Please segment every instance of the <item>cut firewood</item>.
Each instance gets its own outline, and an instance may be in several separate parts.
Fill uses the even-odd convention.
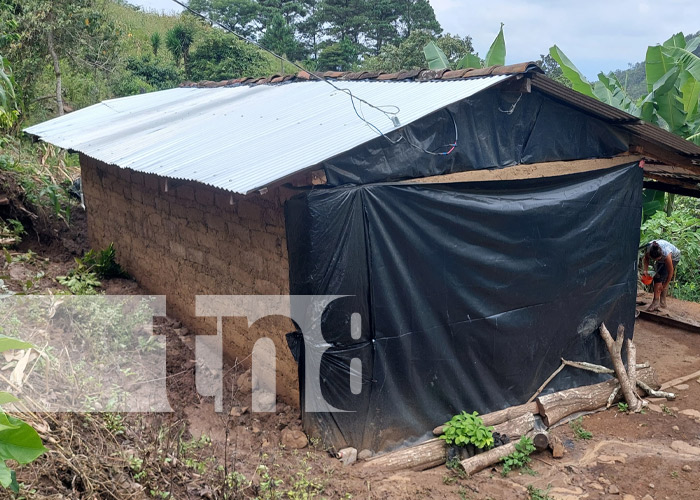
[[[515,446],[517,442],[514,441],[507,444],[476,455],[461,461],[462,466],[467,475],[471,475],[498,463],[505,457],[515,452],[516,450]]]
[[[447,452],[447,446],[444,440],[435,438],[410,447],[373,457],[365,461],[363,468],[377,468],[388,471],[406,469],[425,470],[442,464],[446,462]]]
[[[640,411],[642,407],[641,402],[636,393],[636,386],[631,384],[627,371],[622,361],[621,354],[624,341],[624,329],[623,325],[619,325],[617,332],[617,336],[614,341],[611,335],[603,322],[599,329],[602,337],[608,349],[616,376],[620,385],[620,389],[626,402],[627,402],[630,411],[635,412]]]
[[[565,448],[560,438],[554,435],[549,435],[549,441],[548,445],[552,452],[552,456],[555,458],[562,458],[565,453]]]
[[[550,439],[549,438],[549,433],[545,431],[541,431],[535,433],[532,437],[533,444],[537,451],[542,451],[548,448]]]
[[[528,413],[535,414],[538,412],[538,408],[535,402],[514,406],[493,412],[482,415],[480,416],[485,426],[494,426]],[[440,435],[444,433],[444,425],[440,425],[433,430],[434,435]]]
[[[605,407],[609,396],[614,390],[618,383],[617,379],[611,379],[602,383],[570,389],[538,397],[536,401],[539,412],[546,426],[550,427],[564,418],[575,413],[595,410]],[[654,370],[650,368],[638,369],[637,378],[651,387],[658,387]]]
[[[534,429],[535,419],[533,414],[529,412],[502,423],[494,426],[494,431],[507,436],[512,440],[516,440]]]

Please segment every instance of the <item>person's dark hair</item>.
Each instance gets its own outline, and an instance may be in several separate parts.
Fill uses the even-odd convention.
[[[662,256],[662,251],[660,245],[655,241],[654,241],[650,244],[649,251],[649,256],[653,259],[655,260]]]

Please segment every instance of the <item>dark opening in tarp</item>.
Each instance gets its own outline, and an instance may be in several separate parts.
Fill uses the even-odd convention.
[[[286,210],[291,293],[301,295],[349,295],[329,305],[321,322],[327,349],[321,362],[321,390],[328,403],[349,413],[310,413],[304,411],[304,364],[300,365],[303,423],[308,433],[321,436],[327,444],[383,451],[422,437],[461,410],[487,412],[526,401],[560,363],[560,358],[605,363],[606,353],[596,329],[604,321],[613,331],[620,323],[632,335],[636,293],[636,266],[641,212],[642,170],[636,163],[611,169],[540,179],[451,184],[381,184],[314,190],[287,201]],[[566,370],[549,386],[550,390],[595,382],[597,376],[581,370]],[[350,367],[353,357],[361,362],[362,386],[359,395],[350,390]],[[350,316],[361,314],[361,338],[351,338]],[[321,347],[305,342],[305,356]]]

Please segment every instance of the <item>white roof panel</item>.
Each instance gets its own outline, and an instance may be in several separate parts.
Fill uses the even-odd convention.
[[[377,133],[357,117],[348,95],[320,81],[279,84],[209,88],[179,88],[109,100],[28,128],[26,132],[55,145],[80,152],[106,163],[166,177],[196,181],[238,193],[246,194],[347,151],[377,137]],[[428,114],[479,92],[505,79],[508,74],[473,79],[425,81],[336,81],[335,85],[376,106],[396,106],[401,127]],[[356,109],[384,134],[398,129],[386,115],[355,100]]]

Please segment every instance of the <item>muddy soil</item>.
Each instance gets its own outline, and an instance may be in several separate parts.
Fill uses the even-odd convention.
[[[615,408],[583,417],[581,425],[593,435],[590,439],[578,439],[570,425],[564,423],[551,431],[562,438],[567,450],[563,459],[554,459],[548,451],[532,455],[531,473],[513,472],[503,478],[499,466],[464,479],[443,466],[423,472],[370,472],[357,465],[344,467],[315,441],[300,449],[283,443],[283,434],[301,429],[297,406],[278,402],[275,414],[251,414],[250,375],[233,359],[225,365],[225,413],[215,413],[212,399],[199,396],[195,388],[194,335],[173,318],[157,319],[154,332],[167,336],[168,394],[173,414],[124,414],[115,425],[114,417],[102,415],[38,415],[29,419],[38,427],[49,452],[34,463],[18,469],[18,480],[25,484],[21,497],[0,490],[0,498],[173,498],[177,499],[212,498],[262,498],[408,498],[529,499],[528,486],[549,491],[550,498],[565,500],[592,499],[700,499],[700,412],[700,375],[670,389],[679,395],[673,402],[654,401],[643,414],[627,414]],[[73,230],[42,245],[29,241],[13,252],[13,263],[0,263],[0,274],[9,290],[45,293],[63,289],[54,278],[67,273],[85,247],[84,224],[77,224]],[[700,371],[700,335],[638,319],[634,329],[639,361],[650,361],[662,382]],[[146,294],[135,281],[124,279],[104,280],[102,291],[109,294]],[[700,321],[700,305],[669,299],[671,309]],[[28,249],[37,254],[26,259]]]

